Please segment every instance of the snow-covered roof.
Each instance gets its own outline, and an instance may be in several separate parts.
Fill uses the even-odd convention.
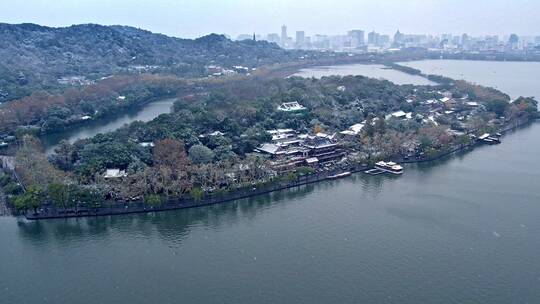
[[[266,143],[257,148],[258,151],[270,154],[276,154],[279,150],[281,148],[277,145],[269,143]]]
[[[286,112],[291,112],[302,111],[306,109],[307,108],[297,102],[287,102],[289,103],[284,103],[279,106],[278,109],[278,110]]]
[[[334,138],[336,134],[335,133],[331,135],[321,132],[320,132],[315,135],[315,136],[321,138],[329,139],[333,139]]]
[[[410,112],[406,113],[406,112],[399,110],[401,111],[397,111],[390,114],[385,117],[387,119],[389,119],[393,117],[396,118],[402,118],[411,119],[412,117],[412,113]]]
[[[359,123],[354,125],[353,125],[347,130],[340,132],[340,134],[347,135],[355,135],[359,134],[364,127],[366,125],[363,123]]]
[[[488,133],[486,133],[482,135],[478,138],[481,140],[487,139],[489,136],[490,138],[490,134]]]
[[[225,133],[218,131],[214,131],[216,132],[213,132],[207,135],[212,136],[218,136],[222,135],[221,136],[225,135]]]
[[[306,159],[306,163],[309,164],[317,163],[319,161],[318,158],[314,157],[312,158],[310,158]]]
[[[441,98],[440,101],[445,103],[446,102],[450,101],[452,99],[448,97],[443,97],[445,98]]]
[[[105,175],[104,173],[104,178],[117,178],[126,177],[127,175],[127,174],[124,170],[116,169],[107,169]]]
[[[272,135],[276,134],[291,133],[295,131],[292,129],[276,129],[274,130],[267,130],[266,132]]]

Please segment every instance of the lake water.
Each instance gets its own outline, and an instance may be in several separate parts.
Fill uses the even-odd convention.
[[[341,303],[490,303],[540,303],[540,220],[540,169],[536,159],[540,153],[540,124],[536,123],[504,138],[501,145],[484,147],[437,163],[407,166],[405,174],[399,178],[358,174],[346,179],[318,184],[218,206],[154,214],[32,222],[0,216],[0,303]],[[478,83],[490,81],[491,70],[486,70],[485,79],[477,78]],[[514,73],[512,77],[530,78],[537,74]]]
[[[63,132],[47,135],[42,138],[42,142],[46,148],[46,153],[49,154],[53,152],[57,144],[62,140],[66,140],[72,143],[78,140],[92,137],[98,134],[113,131],[127,124],[137,121],[147,122],[164,113],[170,113],[172,106],[177,99],[166,99],[153,102],[147,104],[141,108],[126,112],[119,116],[97,120],[80,126],[80,127]]]
[[[379,79],[383,79],[391,81],[397,84],[431,85],[435,84],[424,77],[407,74],[403,72],[388,68],[382,65],[374,64],[351,64],[347,65],[341,65],[318,67],[303,69],[293,76],[320,78],[326,76],[337,75],[341,76],[352,75],[359,75]]]
[[[496,88],[510,95],[514,98],[521,96],[534,96],[540,101],[540,80],[538,76],[540,72],[540,62],[505,62],[483,61],[453,60],[427,60],[423,61],[404,62],[400,64],[412,67],[420,70],[427,74],[433,74],[444,75],[456,79],[463,79],[472,82]]]

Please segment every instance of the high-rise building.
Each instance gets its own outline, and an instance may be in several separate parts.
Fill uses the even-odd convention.
[[[509,38],[509,43],[518,43],[519,41],[519,37],[515,34],[511,34]]]
[[[441,37],[441,39],[442,41],[447,40],[445,41],[450,42],[452,39],[453,35],[451,34],[444,34]]]
[[[285,25],[284,24],[281,28],[281,41],[282,47],[285,47],[288,39],[287,32],[287,26]]]
[[[275,33],[270,33],[272,34],[268,34],[266,40],[270,42],[277,43],[275,44],[280,44],[281,40],[281,38],[279,34]]]
[[[460,43],[462,48],[464,49],[468,49],[471,43],[470,38],[468,35],[469,34],[463,33],[465,34],[462,34]]]
[[[379,37],[377,43],[378,46],[388,46],[390,43],[390,36],[388,35],[379,35]]]
[[[328,49],[330,46],[330,42],[328,36],[324,35],[314,35],[316,36],[312,39],[312,43],[315,48],[322,49]]]
[[[379,45],[379,40],[380,34],[375,32],[376,31],[373,31],[368,34],[368,44],[371,45],[375,45],[375,46]]]
[[[345,47],[350,47],[350,43],[347,43],[349,39],[348,38],[347,36],[341,35],[333,35],[329,37],[329,45],[330,49],[336,50],[340,50],[344,48]]]
[[[365,32],[362,30],[352,30],[348,32],[348,35],[351,41],[351,47],[358,48],[363,46],[364,44],[365,46]]]
[[[492,49],[492,48],[496,48],[499,43],[499,36],[495,35],[489,35],[484,38],[486,45],[486,47]],[[470,37],[469,40],[471,40]]]
[[[458,46],[460,44],[461,38],[460,36],[453,36],[451,40],[452,45],[454,46]]]
[[[310,36],[306,36],[304,42],[305,49],[306,48],[311,48],[312,46],[312,38]]]
[[[403,43],[404,41],[404,34],[403,34],[398,30],[395,34],[394,36],[394,40],[393,41],[395,45],[399,45]]]
[[[519,44],[519,36],[515,34],[511,34],[509,38],[508,42],[511,48],[516,49],[518,48]]]
[[[299,48],[303,48],[305,45],[305,32],[303,31],[297,31],[296,34],[296,47]]]
[[[535,39],[535,43],[536,45],[540,45],[540,36],[536,36]]]

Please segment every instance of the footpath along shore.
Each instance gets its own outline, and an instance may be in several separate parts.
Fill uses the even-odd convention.
[[[255,186],[231,191],[226,193],[218,194],[205,194],[200,199],[188,198],[178,198],[170,199],[166,202],[160,205],[152,206],[141,200],[128,202],[106,201],[98,207],[91,208],[85,207],[70,208],[64,209],[55,207],[51,204],[45,206],[37,210],[37,212],[29,211],[23,214],[27,219],[32,220],[67,218],[103,216],[166,211],[200,207],[232,202],[238,200],[257,196],[274,192],[298,187],[319,182],[333,180],[335,175],[342,175],[345,173],[362,173],[374,167],[363,164],[356,164],[335,168],[331,170],[297,177],[296,180],[276,182],[260,186]],[[453,154],[469,150],[479,145],[484,145],[479,140],[470,144],[464,145],[457,145],[431,158],[406,159],[400,158],[390,158],[395,162],[406,164],[432,162],[449,156]],[[532,121],[523,121],[505,127],[498,132],[504,134],[529,124]]]

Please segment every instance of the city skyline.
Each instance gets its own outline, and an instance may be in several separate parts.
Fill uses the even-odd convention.
[[[236,40],[240,36],[246,36],[253,37],[253,35],[260,37],[271,35],[277,35],[281,37],[283,33],[283,28],[285,25],[288,37],[294,38],[299,31],[307,37],[317,36],[317,35],[330,37],[343,35],[353,31],[361,31],[365,33],[367,40],[367,35],[372,32],[382,35],[394,36],[397,31],[408,35],[421,35],[437,37],[447,35],[460,36],[464,34],[474,37],[486,37],[497,36],[500,38],[508,38],[512,35],[517,35],[520,37],[534,38],[540,36],[540,29],[538,33],[524,34],[518,32],[500,33],[480,34],[474,35],[467,31],[458,33],[459,32],[428,32],[430,31],[422,32],[405,32],[398,27],[392,32],[382,32],[375,28],[353,28],[343,31],[345,32],[320,33],[307,30],[301,27],[297,29],[289,27],[287,24],[283,24],[278,28],[282,28],[280,31],[276,30],[275,31],[266,33],[262,32],[250,32],[241,33],[235,36],[235,35],[227,33],[219,33],[230,37],[231,39]]]
[[[460,34],[467,33],[474,36],[487,35],[508,35],[515,33],[521,36],[534,36],[540,33],[533,32],[540,27],[540,23],[534,13],[540,10],[540,2],[527,0],[518,0],[509,5],[508,1],[499,0],[467,2],[463,0],[452,1],[414,0],[404,3],[396,0],[378,1],[356,1],[348,0],[329,3],[325,2],[300,0],[293,3],[283,0],[271,1],[267,0],[251,1],[242,0],[216,1],[212,0],[190,1],[157,0],[151,2],[140,0],[129,1],[123,0],[112,3],[104,0],[80,0],[76,1],[60,0],[54,2],[39,0],[30,0],[23,3],[12,1],[3,1],[0,5],[0,20],[7,23],[34,23],[55,27],[86,23],[95,23],[107,25],[129,25],[172,36],[186,38],[195,38],[211,33],[227,34],[233,37],[248,33],[273,33],[283,24],[288,24],[289,28],[302,31],[327,35],[345,32],[352,29],[363,29],[367,32],[374,30],[378,32],[391,35],[398,29],[403,32],[419,34]]]
[[[236,40],[249,40],[253,39],[264,40],[277,44],[286,49],[311,49],[360,52],[375,52],[389,50],[396,50],[404,48],[418,47],[427,49],[451,51],[467,51],[500,52],[523,50],[536,51],[540,46],[540,36],[520,36],[514,33],[509,35],[488,35],[474,36],[466,33],[460,34],[414,34],[402,32],[398,29],[393,35],[359,29],[350,30],[345,33],[330,35],[323,35],[315,33],[309,35],[303,30],[291,30],[285,25],[281,25],[280,33],[256,34],[242,34],[236,37],[229,37]]]

